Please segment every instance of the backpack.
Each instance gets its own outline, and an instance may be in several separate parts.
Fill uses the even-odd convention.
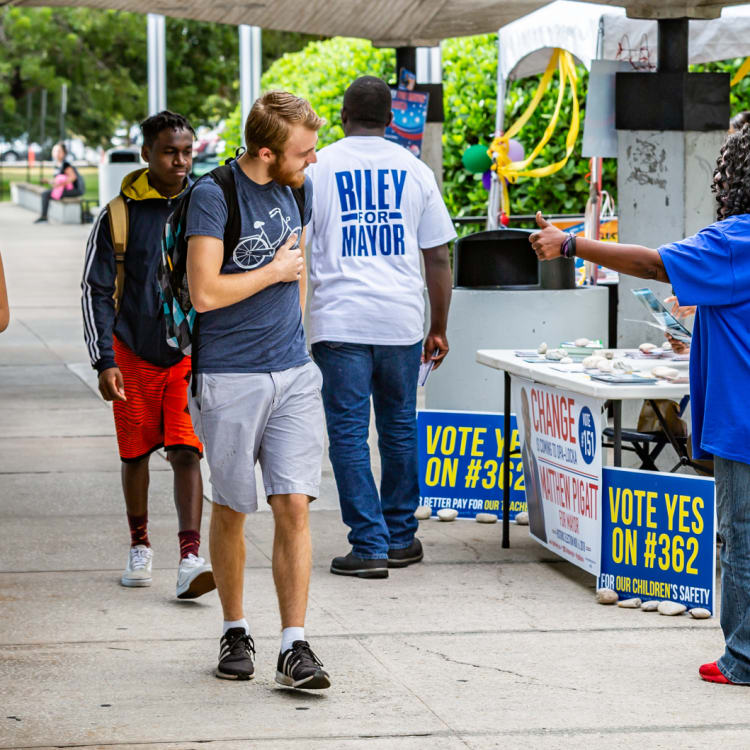
[[[223,266],[231,256],[240,239],[241,227],[241,217],[230,159],[200,178],[181,198],[166,223],[162,240],[162,252],[157,274],[166,326],[167,343],[187,355],[193,354],[193,341],[197,338],[198,316],[190,300],[186,266],[188,242],[185,235],[190,197],[196,184],[210,174],[223,192],[227,208],[227,219],[223,241],[224,249]],[[304,187],[291,188],[304,225]],[[197,363],[194,355],[193,366]]]

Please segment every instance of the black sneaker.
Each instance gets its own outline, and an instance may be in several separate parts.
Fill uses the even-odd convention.
[[[216,676],[223,679],[244,680],[251,680],[254,676],[254,661],[255,652],[253,639],[245,631],[242,627],[228,629],[220,641],[220,651],[218,667],[215,672]]]
[[[351,552],[343,557],[337,557],[332,560],[330,572],[337,575],[356,576],[362,578],[387,578],[389,574],[388,569],[387,560],[383,559],[364,559],[356,556]]]
[[[330,687],[331,683],[329,674],[323,668],[323,664],[313,652],[307,641],[298,640],[293,642],[292,648],[288,649],[283,653],[279,653],[275,680],[278,684],[288,687],[307,689],[324,689]]]
[[[43,217],[41,216],[37,218],[33,223],[37,224],[46,222],[48,221],[47,217]]]
[[[423,558],[423,550],[422,545],[419,539],[415,538],[409,547],[400,549],[390,549],[388,552],[388,559],[387,563],[389,568],[401,568],[416,563],[421,562]]]

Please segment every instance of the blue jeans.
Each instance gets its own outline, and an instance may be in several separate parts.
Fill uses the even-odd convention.
[[[416,388],[422,348],[421,342],[407,346],[366,345],[335,342],[319,342],[312,345],[312,354],[323,375],[322,394],[330,445],[329,454],[337,485],[343,521],[351,528],[348,537],[354,555],[367,559],[387,559],[388,550],[406,548],[412,543],[418,524],[413,514],[419,503],[418,460],[416,414]],[[379,494],[372,474],[368,442],[371,395],[374,408],[382,470]]]
[[[723,542],[720,555],[721,567],[721,623],[726,645],[725,654],[718,660],[718,665],[723,674],[733,682],[750,684],[750,465],[716,456],[715,463],[716,494],[718,530]]]

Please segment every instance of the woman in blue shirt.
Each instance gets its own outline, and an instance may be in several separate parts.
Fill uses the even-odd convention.
[[[529,236],[532,246],[540,260],[551,260],[572,254],[628,275],[670,283],[682,305],[697,305],[690,360],[690,385],[695,459],[715,457],[717,518],[722,539],[721,564],[722,587],[721,622],[727,650],[718,661],[702,665],[698,671],[703,680],[727,684],[750,684],[750,399],[746,398],[750,390],[750,124],[729,135],[718,158],[712,186],[717,202],[717,221],[690,237],[657,249],[578,238],[574,240],[536,214],[540,231]]]

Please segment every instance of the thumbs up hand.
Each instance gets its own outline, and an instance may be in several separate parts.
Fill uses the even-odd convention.
[[[540,231],[534,233],[529,236],[529,241],[537,256],[541,260],[552,260],[561,257],[561,247],[566,235],[565,233],[545,220],[540,212],[536,212],[536,223],[540,227]]]

